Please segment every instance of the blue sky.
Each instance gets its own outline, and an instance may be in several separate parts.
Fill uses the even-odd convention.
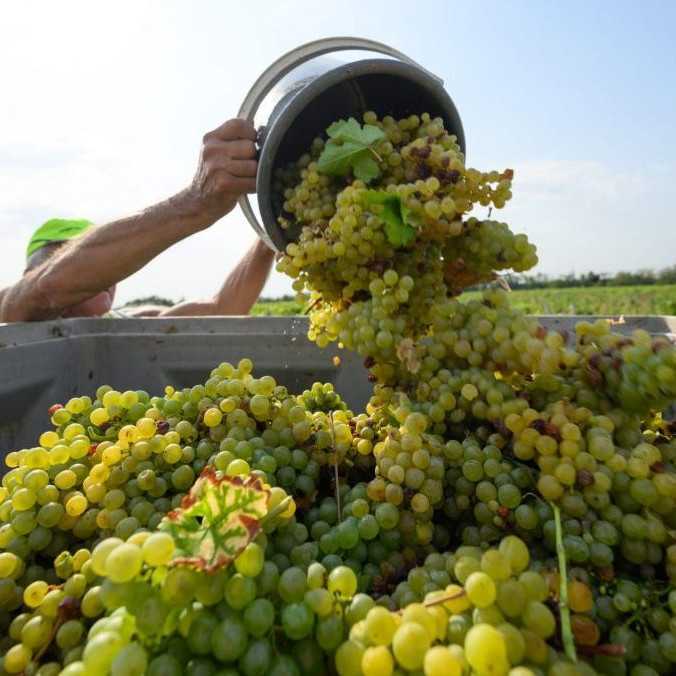
[[[259,73],[283,52],[309,40],[332,35],[356,35],[380,40],[400,49],[443,78],[462,116],[468,143],[468,163],[481,169],[513,167],[516,171],[513,202],[500,214],[515,230],[527,232],[540,249],[539,271],[550,274],[664,267],[676,263],[676,224],[671,203],[676,175],[676,49],[671,31],[676,21],[675,2],[429,2],[341,0],[338,4],[295,0],[159,2],[26,2],[4,5],[0,33],[2,100],[0,111],[0,232],[4,246],[0,284],[11,283],[21,272],[25,242],[33,228],[48,217],[79,215],[101,222],[142,209],[182,188],[191,179],[202,134],[235,114],[247,90]],[[120,300],[156,293],[174,298],[202,296],[213,292],[254,237],[241,215],[235,211],[214,227],[174,247],[120,286]],[[289,289],[286,279],[273,275],[265,292],[271,296]]]

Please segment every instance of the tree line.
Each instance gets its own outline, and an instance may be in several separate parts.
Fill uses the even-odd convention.
[[[503,279],[507,282],[512,289],[567,288],[580,287],[605,286],[609,287],[618,286],[653,285],[676,284],[676,265],[658,271],[643,269],[635,272],[621,271],[613,274],[589,272],[580,274],[573,273],[558,277],[553,277],[540,273],[531,275],[525,274],[511,274],[503,275]]]

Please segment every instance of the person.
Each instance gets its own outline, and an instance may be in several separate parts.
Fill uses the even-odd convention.
[[[87,317],[102,316],[111,310],[117,284],[142,268],[163,251],[187,237],[209,227],[233,209],[242,194],[255,192],[256,162],[255,129],[248,121],[233,118],[204,136],[196,173],[189,186],[175,195],[136,214],[96,227],[87,221],[54,219],[41,226],[32,237],[27,250],[27,263],[20,281],[0,291],[0,322],[36,321],[64,317]],[[227,277],[219,291],[210,299],[184,302],[162,310],[151,309],[140,313],[147,316],[247,315],[263,288],[274,260],[274,253],[259,239],[245,254]]]

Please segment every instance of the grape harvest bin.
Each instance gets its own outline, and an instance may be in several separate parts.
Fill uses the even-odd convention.
[[[49,425],[47,408],[54,403],[63,403],[73,395],[93,394],[97,386],[106,383],[118,389],[144,389],[153,395],[161,393],[165,385],[190,386],[204,381],[211,369],[221,361],[235,362],[244,357],[252,358],[258,375],[270,374],[294,392],[300,392],[316,381],[331,382],[353,409],[360,410],[368,399],[371,387],[360,359],[350,352],[338,350],[335,346],[321,350],[306,339],[307,319],[302,317],[246,317],[242,318],[75,319],[26,324],[0,325],[0,454],[35,444],[38,435]],[[614,328],[624,334],[641,327],[654,334],[676,334],[676,317],[629,317]],[[547,316],[539,318],[546,327],[571,330],[576,321],[594,317]],[[337,367],[331,358],[340,354],[340,363]]]

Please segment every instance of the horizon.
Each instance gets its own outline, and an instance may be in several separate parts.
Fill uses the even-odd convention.
[[[260,3],[255,8],[227,6],[211,0],[193,4],[178,1],[135,4],[127,0],[110,5],[70,2],[66,7],[32,1],[6,7],[0,32],[0,56],[6,67],[4,90],[7,105],[0,109],[0,231],[6,250],[0,285],[10,284],[20,276],[29,233],[50,217],[81,216],[101,223],[136,212],[177,192],[193,178],[202,135],[236,113],[250,85],[271,62],[294,46],[328,35],[360,35],[393,45],[442,78],[460,113],[467,138],[469,165],[482,169],[515,168],[513,202],[493,215],[529,237],[538,247],[541,263],[527,274],[557,275],[667,269],[676,262],[676,232],[670,205],[676,171],[673,117],[676,107],[676,53],[671,34],[676,5],[652,1],[638,6],[625,1],[607,7],[574,2],[561,6],[491,2],[475,7],[433,0],[422,12],[404,2],[344,3],[323,7],[300,0]],[[191,298],[212,294],[256,237],[238,209],[209,229],[177,244],[119,286],[119,303],[149,295]],[[290,293],[290,281],[275,271],[261,295],[268,298]]]

